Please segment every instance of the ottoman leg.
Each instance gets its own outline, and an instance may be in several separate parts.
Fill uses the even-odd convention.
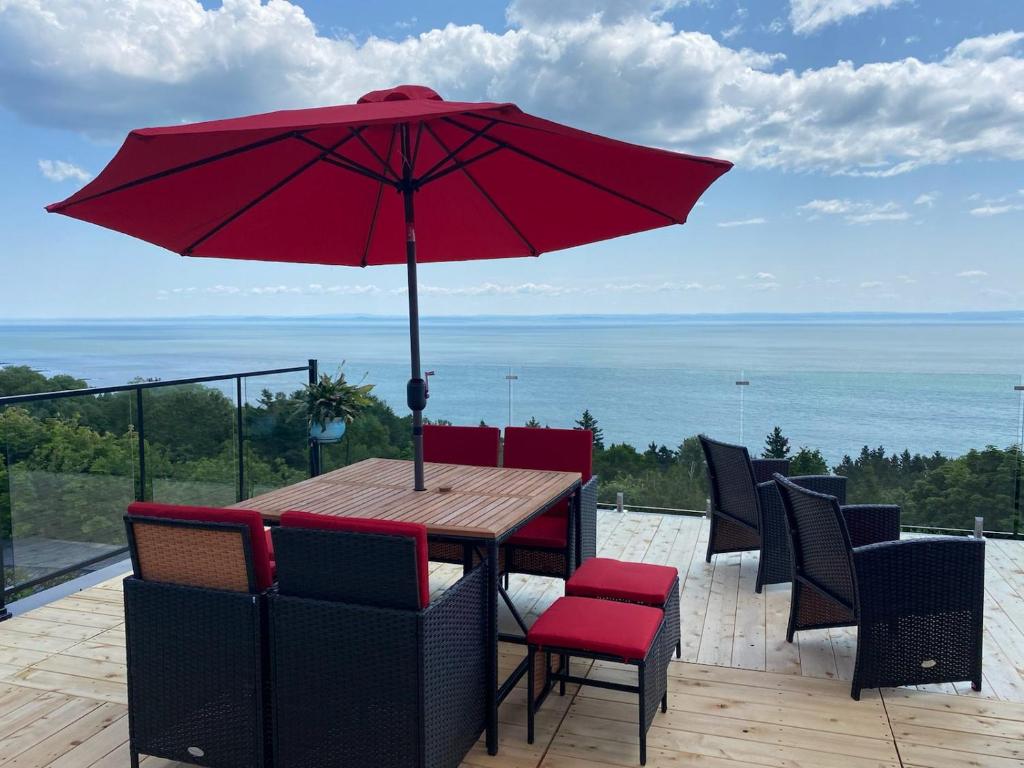
[[[528,729],[527,740],[530,745],[534,743],[535,698],[535,674],[534,667],[536,650],[530,645],[528,652],[528,670],[527,675],[528,679],[527,683],[528,691]]]

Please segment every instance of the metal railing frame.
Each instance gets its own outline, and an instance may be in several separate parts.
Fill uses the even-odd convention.
[[[235,416],[237,463],[238,468],[236,498],[239,503],[247,498],[245,479],[245,447],[243,379],[307,371],[310,384],[317,379],[318,361],[310,358],[305,366],[269,369],[177,379],[148,381],[122,385],[7,396],[0,398],[0,407],[62,399],[119,393],[134,393],[135,401],[133,419],[137,442],[138,461],[135,499],[142,502],[149,497],[145,450],[145,415],[143,394],[145,390],[185,385],[235,380]],[[126,546],[66,567],[38,578],[7,586],[4,564],[4,546],[7,532],[0,526],[0,622],[11,616],[6,607],[7,598],[16,591],[32,588],[75,572],[91,565],[126,554],[128,550]],[[310,441],[310,474],[315,474],[314,454],[317,447]]]

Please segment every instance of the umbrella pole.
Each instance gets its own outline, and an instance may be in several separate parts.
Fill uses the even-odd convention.
[[[412,173],[408,124],[401,124],[403,167],[403,181],[402,188],[406,229],[406,245],[411,365],[411,377],[407,385],[407,403],[412,412],[412,436],[414,456],[414,491],[425,491],[423,452],[422,412],[426,404],[426,387],[421,371],[419,327],[418,291]]]

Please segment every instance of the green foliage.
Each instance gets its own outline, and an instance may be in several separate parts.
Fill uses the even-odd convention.
[[[819,475],[828,473],[828,468],[827,463],[820,449],[810,449],[802,446],[792,458],[790,462],[790,474],[795,476],[804,475]]]
[[[782,459],[787,458],[790,452],[789,440],[783,435],[780,426],[775,426],[772,431],[766,436],[765,443],[765,448],[762,454],[763,458],[772,459]]]
[[[343,372],[339,370],[337,376],[333,378],[324,372],[316,382],[305,385],[302,394],[307,416],[311,425],[315,424],[324,429],[329,421],[341,419],[347,424],[351,424],[355,418],[367,408],[370,402],[369,397],[374,385],[370,384],[353,385],[348,383]]]
[[[524,425],[525,427],[530,428],[542,428],[543,426],[535,417],[531,417]]]
[[[599,426],[596,418],[588,410],[584,410],[580,418],[575,423],[578,428],[585,430],[589,430],[592,432],[594,447],[598,449],[604,449],[603,431]]]

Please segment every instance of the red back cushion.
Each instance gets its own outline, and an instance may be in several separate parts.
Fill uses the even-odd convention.
[[[517,427],[506,427],[505,432],[504,467],[571,472],[580,472],[584,483],[590,479],[592,472],[592,454],[593,438],[590,430]]]
[[[429,462],[446,463],[480,466],[498,467],[500,430],[494,427],[449,426],[440,425],[423,425],[424,459]]]
[[[429,603],[430,596],[427,543],[427,528],[421,524],[387,520],[334,516],[298,511],[286,511],[280,518],[281,527],[289,527],[395,536],[409,537],[415,540],[417,567],[417,576],[421,607],[425,608]]]
[[[253,566],[257,584],[260,590],[268,588],[273,582],[271,560],[267,544],[263,521],[260,513],[250,510],[231,509],[184,505],[165,504],[153,502],[132,502],[127,509],[129,515],[202,522],[241,524],[247,525],[250,530],[250,544],[252,548]]]

